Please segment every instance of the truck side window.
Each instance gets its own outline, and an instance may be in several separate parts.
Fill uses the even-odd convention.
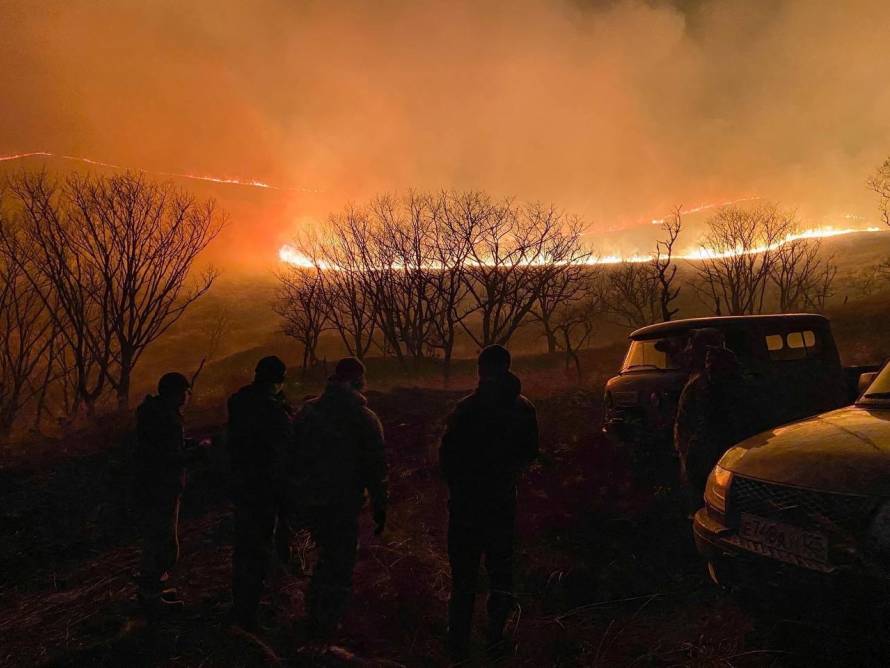
[[[810,330],[801,331],[789,332],[785,335],[779,334],[766,335],[765,339],[771,360],[779,361],[798,360],[816,356],[818,340],[814,332]]]

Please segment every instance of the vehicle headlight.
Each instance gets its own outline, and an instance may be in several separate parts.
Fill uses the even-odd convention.
[[[731,471],[716,465],[710,474],[707,483],[704,495],[705,504],[723,514],[726,512],[726,502],[733,475]]]

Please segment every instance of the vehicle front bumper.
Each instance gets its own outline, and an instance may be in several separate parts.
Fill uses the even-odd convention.
[[[697,551],[708,564],[711,577],[721,585],[751,587],[790,588],[802,586],[807,587],[853,589],[870,592],[886,599],[890,592],[890,580],[887,575],[871,572],[857,562],[841,565],[830,565],[811,563],[793,563],[770,554],[749,541],[745,541],[739,537],[736,530],[727,526],[706,508],[701,508],[695,514],[693,524],[693,535]]]

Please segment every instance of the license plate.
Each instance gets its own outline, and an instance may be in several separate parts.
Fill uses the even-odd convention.
[[[826,564],[828,563],[828,539],[824,534],[808,531],[786,524],[770,520],[746,513],[742,513],[739,535],[743,538],[759,544],[770,550]]]

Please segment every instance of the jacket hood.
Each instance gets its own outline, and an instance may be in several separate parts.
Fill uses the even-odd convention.
[[[487,403],[508,404],[513,402],[520,396],[522,387],[520,379],[511,372],[507,372],[494,377],[480,379],[476,394],[482,401]]]
[[[367,399],[362,393],[355,389],[348,383],[332,379],[329,379],[320,398],[325,401],[329,401],[363,407],[367,405]]]
[[[764,432],[742,442],[729,450],[720,461],[721,466],[738,474],[766,481],[826,491],[885,496],[890,496],[890,410],[850,406]]]

